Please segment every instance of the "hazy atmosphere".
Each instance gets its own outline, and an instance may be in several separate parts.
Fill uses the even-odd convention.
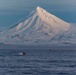
[[[49,12],[64,20],[68,22],[75,23],[76,23],[76,9],[75,11],[76,4],[76,0],[41,0],[43,1],[39,0],[0,0],[0,29],[4,28],[5,27],[9,27],[13,25],[18,22],[21,18],[26,17],[28,14],[29,16],[29,13],[33,10],[38,6],[39,6],[45,9]]]
[[[76,75],[76,0],[0,0],[0,75]]]

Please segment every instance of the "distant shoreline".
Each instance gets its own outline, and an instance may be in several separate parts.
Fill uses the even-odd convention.
[[[62,49],[67,49],[65,50],[70,49],[76,49],[76,45],[66,45],[64,46],[60,45],[62,46],[58,45],[60,46],[54,45],[49,45],[51,44],[47,45],[23,45],[11,44],[0,44],[0,49],[32,49],[30,48],[34,49],[32,48],[36,49],[34,48],[38,49],[42,48],[45,49],[43,48],[52,49],[59,49],[57,48]]]

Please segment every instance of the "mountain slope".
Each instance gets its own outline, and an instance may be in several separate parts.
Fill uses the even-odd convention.
[[[12,43],[16,44],[14,43],[21,44],[32,44],[30,43],[34,44],[33,43],[37,44],[40,43],[38,44],[43,43],[52,43],[50,44],[55,43],[59,43],[59,42],[61,43],[64,39],[65,43],[66,41],[71,34],[70,31],[71,25],[68,23],[64,21],[49,13],[45,10],[40,7],[37,7],[34,13],[26,20],[13,27],[12,27],[9,29],[5,31],[0,33],[0,40],[1,42],[11,44],[9,43],[13,44]]]

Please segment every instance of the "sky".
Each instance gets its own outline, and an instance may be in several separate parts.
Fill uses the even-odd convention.
[[[68,22],[74,22],[75,24],[76,20],[76,13],[75,15],[76,11],[76,0],[41,0],[43,1],[39,0],[0,0],[0,27],[7,27],[12,25],[21,18],[27,15],[28,15],[28,13],[35,9],[38,5],[39,6],[43,8],[49,12],[64,20]]]
[[[63,10],[68,11],[75,11],[76,4],[76,0],[41,0],[43,1],[39,0],[0,0],[0,10],[24,10],[28,8],[34,8],[34,7],[39,6],[45,7],[49,6],[49,8],[47,9],[56,8],[52,10],[60,11],[65,11]],[[29,10],[31,9],[27,9]],[[57,9],[58,7],[58,10]]]

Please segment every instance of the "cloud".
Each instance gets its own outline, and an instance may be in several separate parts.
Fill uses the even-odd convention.
[[[0,11],[1,9],[4,10],[27,10],[27,9],[30,10],[32,9],[30,8],[36,8],[36,6],[40,6],[44,8],[47,8],[47,6],[49,10],[50,9],[57,11],[65,11],[63,10],[68,11],[75,11],[76,4],[76,0],[0,0]],[[28,8],[29,8],[30,9],[28,9]]]

